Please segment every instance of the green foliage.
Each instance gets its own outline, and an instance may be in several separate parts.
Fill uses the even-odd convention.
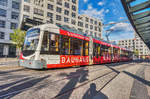
[[[11,41],[12,39],[13,44],[15,44],[18,49],[22,49],[21,48],[24,42],[26,32],[19,29],[15,29],[14,31],[13,29],[14,33],[10,33]]]
[[[134,54],[138,56],[139,55],[139,51],[138,50],[134,50]]]

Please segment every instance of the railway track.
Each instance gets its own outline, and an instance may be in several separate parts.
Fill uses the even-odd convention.
[[[126,66],[122,67],[117,68],[117,70],[116,70],[112,68],[108,68],[112,70],[111,71],[107,72],[104,74],[93,79],[89,80],[84,83],[83,83],[76,87],[70,89],[60,94],[59,94],[52,98],[52,99],[56,99],[61,97],[72,91],[77,89],[91,82],[106,76],[109,75],[113,74],[111,73],[116,73],[110,80],[106,82],[104,86],[99,90],[101,90],[110,82],[120,73],[119,70],[120,72],[122,68],[123,69],[130,67],[131,66]],[[104,69],[101,68],[99,69],[95,69],[89,72],[82,73],[76,74],[68,77],[64,77],[55,81],[51,82],[46,82],[47,86],[50,84],[65,80],[71,78],[80,77],[78,76],[89,74],[87,73],[91,73],[90,74]],[[35,89],[39,87],[38,86],[43,85],[46,83],[44,82],[39,84],[37,84],[39,85],[34,87],[33,87],[20,90],[18,90],[5,94],[1,95],[0,98],[1,98],[14,94],[27,90],[31,89]],[[108,65],[107,67],[109,67]],[[82,68],[84,68],[83,66]],[[118,74],[117,72],[118,71]]]

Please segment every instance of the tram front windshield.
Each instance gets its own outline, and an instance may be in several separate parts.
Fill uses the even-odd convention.
[[[23,50],[24,53],[25,51],[24,55],[27,51],[29,54],[29,51],[34,52],[36,49],[38,45],[40,32],[40,29],[36,28],[32,29],[28,31],[27,32],[25,39]]]

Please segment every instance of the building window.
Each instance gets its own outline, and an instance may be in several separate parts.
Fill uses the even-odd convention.
[[[68,8],[69,8],[69,3],[65,2],[65,7]]]
[[[0,9],[0,16],[5,17],[6,17],[7,11],[3,9]]]
[[[60,5],[62,5],[62,0],[57,0],[57,4]]]
[[[86,22],[89,22],[89,18],[86,17]]]
[[[24,5],[24,11],[26,12],[30,12],[30,6]]]
[[[17,29],[17,25],[18,27],[17,23],[11,23],[10,29]]]
[[[15,12],[12,12],[11,14],[11,18],[14,19],[16,19],[16,21],[19,17],[19,13]]]
[[[61,21],[61,16],[60,15],[56,15],[56,20]]]
[[[101,26],[101,22],[99,22],[99,26]]]
[[[76,11],[76,6],[72,5],[72,10]]]
[[[34,0],[34,3],[35,5],[43,7],[43,3],[45,3],[43,1],[45,0]]]
[[[51,20],[49,22],[53,24],[53,19],[49,19]]]
[[[5,6],[7,6],[8,0],[0,0],[0,5]]]
[[[95,25],[97,25],[97,21],[95,21]]]
[[[99,32],[101,32],[101,28],[99,28]]]
[[[85,27],[88,28],[88,24],[86,24]]]
[[[64,13],[65,15],[69,15],[69,11],[67,10],[65,10]]]
[[[93,25],[90,25],[90,29],[93,29]]]
[[[97,27],[95,25],[95,31],[97,31]]]
[[[76,17],[76,13],[72,13],[72,17],[76,18],[74,17]]]
[[[5,37],[5,33],[4,32],[0,32],[0,39],[4,39]]]
[[[53,18],[53,13],[47,12],[47,17]]]
[[[30,3],[30,0],[24,0],[24,2],[26,2]]]
[[[84,29],[78,28],[78,30],[82,32],[83,30]]]
[[[6,22],[2,20],[0,20],[0,28],[5,28],[5,26]]]
[[[76,23],[76,21],[75,20],[71,20],[71,22],[74,26]]]
[[[42,16],[44,15],[44,11],[40,9],[34,8],[34,14],[36,14]]]
[[[83,27],[83,22],[80,22],[79,20],[78,25],[78,26]]]
[[[61,13],[62,9],[58,7],[56,8],[56,12],[57,12]]]
[[[27,15],[23,15],[23,19],[29,18],[29,16]]]
[[[71,0],[73,1],[71,2],[76,4],[76,0]]]
[[[93,19],[90,19],[90,23],[93,24]]]
[[[19,9],[19,2],[12,1],[12,8],[17,9]]]
[[[64,22],[68,22],[67,23],[69,22],[69,18],[64,17]]]
[[[53,10],[53,8],[54,6],[50,4],[48,4],[48,9]]]

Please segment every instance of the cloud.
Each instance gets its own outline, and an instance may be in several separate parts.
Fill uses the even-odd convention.
[[[108,29],[112,29],[114,30],[110,32],[110,34],[109,39],[112,40],[118,40],[127,39],[134,38],[134,33],[133,35],[134,31],[132,27],[129,23],[125,23],[121,22],[123,23],[118,23],[114,25],[110,28]],[[106,29],[103,33],[104,38],[106,39],[105,35]],[[109,24],[114,23],[112,20],[110,23],[109,21]]]
[[[110,21],[109,24],[111,24],[116,23],[114,21]]]
[[[126,32],[119,34],[115,35],[111,35],[108,37],[112,40],[116,40],[114,41],[118,40],[129,39],[133,39],[134,37],[134,33],[132,32]]]
[[[104,12],[107,13],[109,12],[109,9],[108,9]]]
[[[98,2],[99,7],[100,6],[104,5],[104,2],[102,1],[100,2]]]
[[[116,32],[133,32],[133,30],[132,26],[128,23],[124,23],[120,22],[122,23],[118,23],[111,27],[112,30],[113,28],[114,32],[118,33]]]
[[[87,3],[88,0],[83,0],[85,4],[86,3]]]
[[[89,4],[88,7],[88,9],[92,9],[93,8],[91,4]]]
[[[82,11],[79,13],[83,14],[96,18],[100,20],[103,20],[104,19],[104,15],[105,11],[104,9],[98,10],[95,8],[94,9],[90,3],[88,6],[88,9],[84,10],[80,10]]]

